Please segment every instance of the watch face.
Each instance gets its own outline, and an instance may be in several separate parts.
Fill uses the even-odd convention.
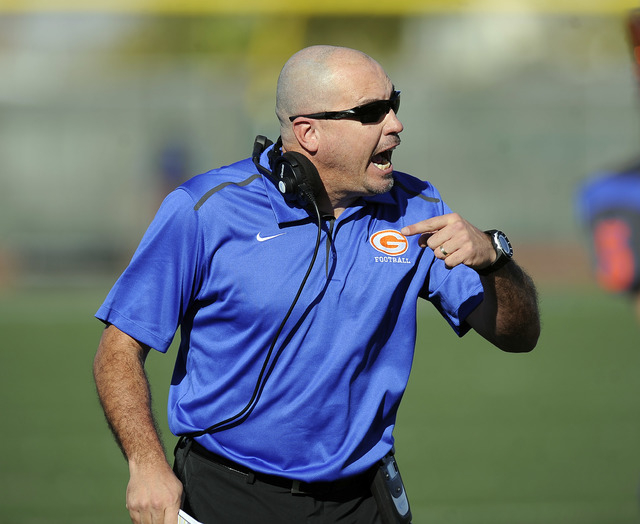
[[[500,247],[505,254],[510,257],[512,256],[512,248],[508,240],[504,234],[498,234],[497,236],[497,240],[500,246]]]

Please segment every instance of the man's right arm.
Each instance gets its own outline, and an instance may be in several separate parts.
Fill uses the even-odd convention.
[[[149,384],[144,369],[144,362],[150,349],[110,324],[104,331],[94,361],[93,371],[99,398],[109,425],[129,464],[130,478],[127,490],[126,503],[133,523],[143,523],[175,524],[180,506],[183,486],[175,476],[167,460],[152,414]]]

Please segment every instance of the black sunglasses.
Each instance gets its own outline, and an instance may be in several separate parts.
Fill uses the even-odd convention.
[[[375,123],[379,122],[391,109],[397,114],[400,103],[400,91],[394,90],[388,100],[378,100],[350,109],[342,111],[332,111],[301,115],[292,116],[288,118],[292,122],[297,118],[301,117],[315,119],[333,120],[346,119],[354,119],[364,124]]]

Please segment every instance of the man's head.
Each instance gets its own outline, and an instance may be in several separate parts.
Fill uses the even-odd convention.
[[[333,203],[350,201],[357,197],[383,193],[393,186],[391,151],[400,143],[399,134],[403,128],[396,115],[400,97],[382,67],[372,58],[357,50],[330,46],[313,46],[302,50],[292,56],[283,68],[278,81],[276,101],[276,113],[279,119],[284,150],[302,152],[310,158],[318,169],[328,194]],[[374,102],[378,103],[352,112],[346,111]]]

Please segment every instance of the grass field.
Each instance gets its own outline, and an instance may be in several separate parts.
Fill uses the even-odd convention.
[[[429,307],[421,307],[421,328],[413,375],[402,407],[396,432],[398,457],[412,505],[415,524],[631,524],[639,521],[637,492],[640,478],[640,373],[639,328],[625,302],[592,289],[541,288],[543,332],[538,348],[529,355],[502,354],[473,334],[459,340]],[[0,461],[0,522],[10,524],[93,524],[129,522],[123,499],[128,476],[126,464],[108,432],[96,400],[90,367],[102,326],[91,317],[106,292],[108,286],[97,290],[0,292],[0,331],[3,348],[0,354],[0,412],[2,416],[2,453]],[[148,365],[160,420],[164,421],[164,404],[172,359],[153,354]],[[167,448],[174,440],[167,434]]]

